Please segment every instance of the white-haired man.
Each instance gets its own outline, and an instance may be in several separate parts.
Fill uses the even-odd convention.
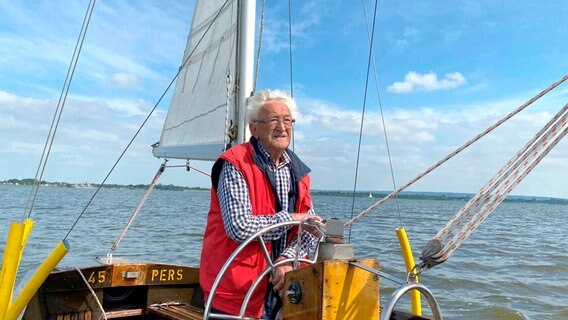
[[[247,108],[247,120],[252,137],[249,142],[237,145],[224,152],[215,163],[212,170],[212,185],[210,210],[208,214],[200,265],[200,283],[207,299],[214,280],[226,260],[238,246],[242,242],[261,229],[276,223],[291,221],[300,221],[310,217],[320,218],[315,215],[310,194],[309,168],[289,149],[296,112],[296,102],[283,92],[266,90],[258,93],[249,98]],[[266,267],[267,263],[258,243],[253,242],[237,257],[226,273],[213,300],[212,307],[215,311],[230,314],[238,314],[245,295],[252,283]],[[245,316],[260,317],[263,311],[265,316],[271,314],[270,305],[272,289],[280,291],[284,284],[284,274],[293,268],[289,263],[277,268],[270,278],[270,283],[263,282],[250,300]],[[276,230],[267,234],[263,238],[272,252],[272,259],[280,260],[294,257],[297,237],[290,234],[290,230]],[[311,230],[315,235],[303,232],[300,246],[302,255],[307,255],[310,247],[317,243],[318,230]]]

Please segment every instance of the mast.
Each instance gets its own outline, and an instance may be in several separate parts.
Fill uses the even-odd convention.
[[[240,39],[239,44],[238,58],[239,70],[238,77],[237,108],[238,112],[237,117],[238,132],[237,137],[237,143],[241,143],[248,140],[248,130],[246,126],[246,117],[245,119],[247,99],[251,95],[253,88],[254,58],[254,44],[255,26],[256,4],[255,0],[239,0],[240,8],[240,19],[239,26],[240,30],[239,35]]]

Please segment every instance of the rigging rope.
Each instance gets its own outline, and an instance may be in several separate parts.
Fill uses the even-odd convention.
[[[256,88],[258,77],[259,70],[260,66],[261,51],[262,45],[262,38],[264,26],[265,1],[266,0],[263,0],[262,3],[261,16],[259,30],[258,42],[257,57],[256,65],[255,70],[255,75],[253,81],[253,92],[256,92]]]
[[[375,84],[377,95],[379,108],[383,129],[386,150],[388,159],[392,182],[393,190],[397,189],[396,181],[394,172],[387,131],[385,118],[384,115],[381,97],[379,89],[380,85],[378,77],[377,66],[374,54],[372,55],[373,71],[375,80]],[[369,40],[371,42],[371,37],[368,25],[369,25],[367,17],[366,5],[364,0],[362,0],[363,9],[365,18],[365,23]],[[399,200],[395,194],[395,199],[399,220],[401,228],[403,225]]]
[[[46,166],[61,117],[65,104],[71,83],[73,77],[88,28],[96,0],[91,0],[89,4],[83,20],[82,26],[77,40],[64,83],[52,121],[36,173],[33,185],[31,189],[23,219],[30,218],[35,202],[40,183]]]
[[[207,27],[193,49],[184,61],[166,88],[135,133],[127,145],[117,159],[103,180],[99,185],[73,224],[68,231],[64,238],[64,241],[66,239],[82,217],[92,202],[114,170],[132,144],[135,140],[158,106],[176,80],[183,69],[195,52],[199,45],[210,30],[212,26],[219,16],[229,1],[230,0],[226,0],[219,10],[213,18],[211,23]]]
[[[363,104],[362,108],[359,135],[357,149],[357,156],[356,161],[352,200],[351,209],[351,218],[353,218],[355,203],[355,197],[357,185],[359,167],[362,138],[363,129],[364,123],[364,119],[366,107],[369,81],[370,70],[373,53],[373,46],[377,13],[378,4],[378,0],[376,0],[374,8],[374,15],[371,33],[368,56],[367,65],[365,86],[364,91]],[[350,242],[352,229],[349,228],[348,242]]]
[[[76,270],[84,282],[86,286],[90,292],[98,307],[101,312],[101,317],[99,317],[99,319],[103,318],[107,320],[108,318],[101,302],[99,298],[86,278],[80,269],[75,267],[74,269]]]
[[[142,208],[146,202],[151,193],[154,189],[159,179],[164,171],[166,167],[164,162],[159,168],[150,184],[147,189],[130,218],[126,225],[114,243],[111,247],[109,254],[106,256],[110,258],[120,243],[125,234],[136,217],[139,212]]]
[[[459,153],[484,136],[521,111],[564,82],[568,79],[568,75],[564,75],[561,79],[554,83],[544,90],[539,93],[512,112],[508,114],[484,131],[465,143],[465,144],[455,150],[408,182],[372,205],[360,213],[349,221],[345,223],[346,227],[368,214],[373,210],[377,208],[420,179]]]
[[[231,99],[233,79],[231,74],[230,65],[227,65],[225,70],[226,76],[226,96],[225,119],[225,125],[224,132],[226,133],[223,137],[224,147],[223,152],[231,147],[233,142],[237,137],[238,133],[237,132],[238,129],[236,124],[231,120],[229,118],[229,112]],[[231,43],[230,53],[232,53],[235,48],[236,47],[232,45],[237,43],[236,39],[237,35],[235,34],[234,39],[236,40],[232,40]],[[238,111],[236,107],[234,112],[233,117],[238,118]],[[230,24],[233,25],[233,16],[231,16],[231,20]],[[234,9],[234,1],[232,5]]]
[[[452,253],[468,238],[471,233],[478,228],[507,196],[532,170],[568,132],[568,103],[530,140],[530,141],[509,160],[501,170],[483,186],[475,196],[471,198],[467,204],[450,219],[427,244],[422,253],[422,267],[430,268],[447,260]]]
[[[289,0],[288,3],[288,24],[289,46],[289,61],[290,83],[290,93],[292,98],[294,97],[293,82],[293,62],[292,41],[292,29],[291,4],[291,0]]]
[[[293,64],[292,41],[292,25],[291,4],[291,0],[288,0],[288,25],[289,47],[289,64],[290,86],[290,95],[293,99],[294,97],[293,82]],[[295,151],[295,139],[294,128],[292,128],[292,145],[291,149]]]

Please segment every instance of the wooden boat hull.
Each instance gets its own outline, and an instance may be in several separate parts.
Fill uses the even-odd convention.
[[[53,272],[46,280],[27,307],[23,319],[28,320],[45,319],[64,320],[103,319],[100,303],[108,319],[166,319],[189,320],[203,319],[203,294],[199,285],[199,269],[195,267],[170,264],[148,263],[124,263],[98,266],[80,269],[71,269]],[[302,294],[294,304],[289,297],[284,297],[283,318],[288,320],[303,319],[378,319],[380,312],[380,284],[377,276],[353,266],[342,260],[328,260],[291,271],[286,276],[286,288],[291,288],[293,283],[298,284]],[[391,319],[427,319],[398,311],[392,314]],[[373,268],[378,268],[378,261],[374,259],[364,259],[357,261]]]
[[[81,269],[72,269],[53,272],[46,280],[27,307],[23,319],[99,319],[102,314],[100,303],[105,311],[107,318],[123,318],[137,316],[146,319],[153,319],[145,316],[153,312],[148,306],[171,303],[189,304],[201,311],[203,307],[203,297],[199,284],[199,269],[195,267],[168,264],[148,263],[129,263],[125,264],[113,264]]]

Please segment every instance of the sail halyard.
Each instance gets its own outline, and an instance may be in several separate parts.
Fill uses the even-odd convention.
[[[171,158],[201,160],[214,160],[230,145],[244,141],[244,109],[246,98],[252,87],[254,36],[254,3],[250,0],[243,1],[235,0],[197,0],[183,61],[159,143],[153,148],[153,155],[160,158]],[[228,134],[229,127],[237,125],[236,137]],[[238,41],[247,41],[237,46]],[[252,35],[243,35],[251,31]]]

